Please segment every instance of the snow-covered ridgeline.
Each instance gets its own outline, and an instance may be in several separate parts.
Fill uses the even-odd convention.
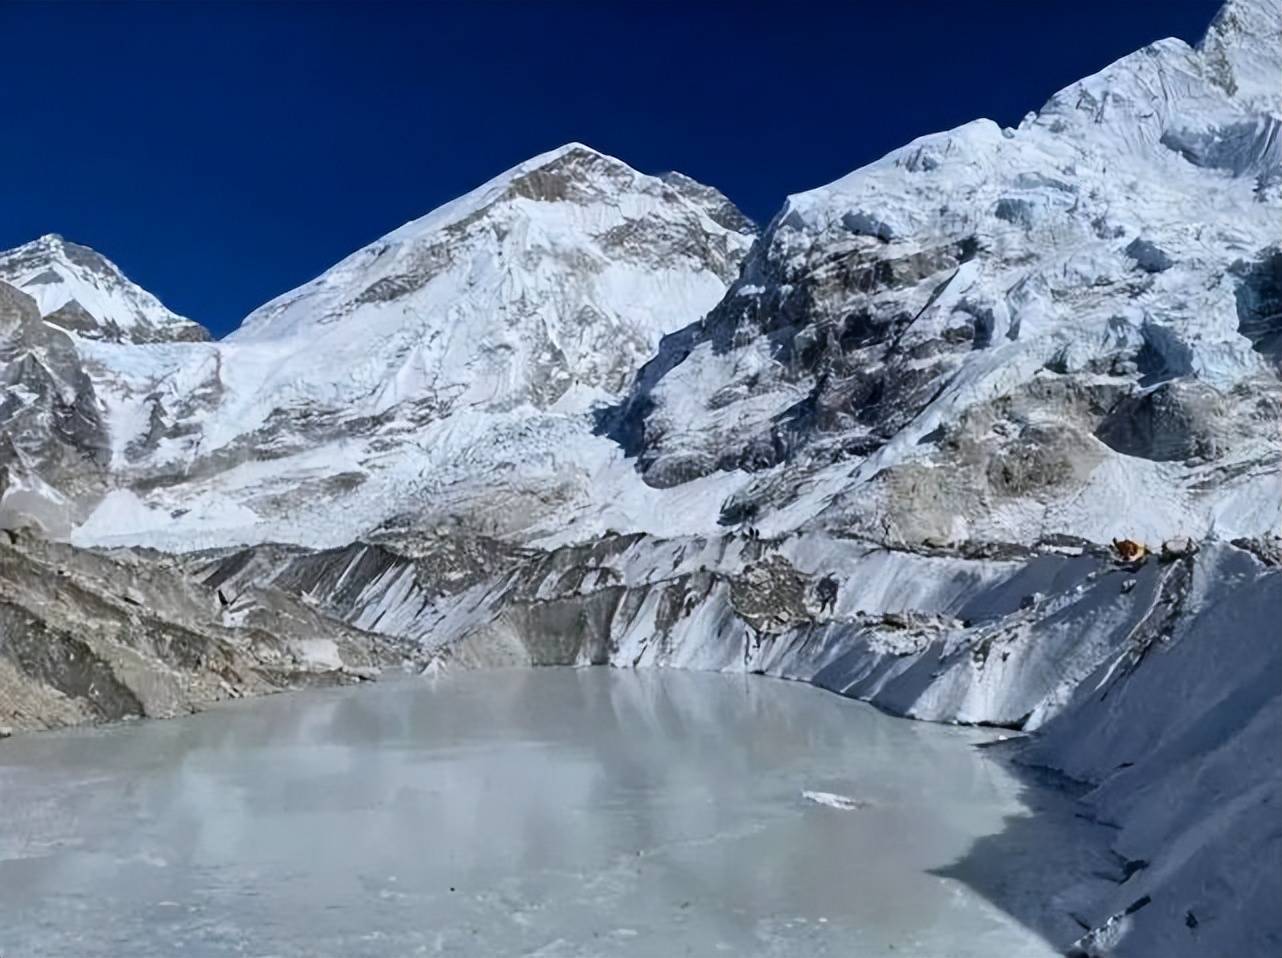
[[[460,518],[487,531],[511,532],[592,504],[592,478],[620,457],[607,439],[593,436],[592,408],[615,397],[665,334],[712,308],[728,288],[756,230],[720,193],[678,175],[649,176],[577,143],[524,162],[461,198],[361,249],[311,282],[261,307],[225,342],[138,346],[72,333],[109,436],[111,492],[100,501],[86,497],[69,507],[76,542],[188,549],[277,539],[315,546],[344,543],[399,518],[428,527]]]
[[[611,528],[678,537],[749,519],[772,535],[799,529],[849,529],[890,542],[1029,540],[1054,531],[1088,538],[1258,535],[1282,524],[1277,336],[1279,157],[1275,2],[1233,0],[1196,50],[1174,39],[1156,43],[1061,91],[1014,130],[984,120],[920,139],[829,185],[791,197],[738,271],[755,232],[719,193],[678,176],[650,177],[576,143],[534,158],[353,254],[316,279],[258,309],[226,343],[137,346],[73,331],[111,452],[103,480],[68,496],[58,475],[38,473],[78,543],[200,548],[275,540],[330,547],[389,528],[432,530],[455,522],[470,532],[548,543],[590,538]],[[653,355],[611,420],[610,439],[593,433],[593,409],[615,397]]]
[[[1125,532],[1152,540],[1178,534],[1233,536],[1260,534],[1282,525],[1278,312],[1282,270],[1277,224],[1282,206],[1282,14],[1272,0],[1228,3],[1199,48],[1162,40],[1061,91],[1013,130],[982,120],[915,141],[827,186],[790,197],[748,258],[741,279],[709,316],[666,340],[615,417],[612,433],[636,456],[648,482],[666,489],[712,473],[752,472],[724,512],[730,522],[750,517],[773,534],[808,526],[855,529],[891,541],[1027,540],[1056,531],[1103,541]]]
[[[208,333],[196,323],[169,310],[156,297],[127,278],[116,265],[92,249],[67,241],[57,234],[49,234],[21,246],[0,253],[0,280],[13,286],[34,299],[41,315],[51,324],[78,334],[86,339],[135,344],[208,339]]]

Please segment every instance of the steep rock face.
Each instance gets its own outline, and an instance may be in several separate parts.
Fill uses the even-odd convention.
[[[275,540],[340,545],[391,524],[396,530],[462,523],[480,533],[514,534],[538,519],[562,515],[590,496],[591,476],[618,456],[611,443],[592,437],[588,409],[617,395],[663,336],[713,307],[735,276],[755,230],[718,192],[682,177],[653,178],[576,143],[520,164],[468,194],[358,251],[313,281],[256,310],[226,342],[137,349],[81,341],[81,352],[109,412],[113,470],[121,485],[76,534],[81,543],[145,542],[175,548]]]
[[[131,344],[206,340],[210,337],[203,327],[170,311],[153,295],[130,281],[115,264],[90,248],[69,242],[54,233],[0,254],[0,279],[34,298],[40,313],[50,324],[88,339]]]
[[[790,198],[754,249],[736,286],[708,317],[668,338],[604,428],[634,454],[648,484],[668,488],[717,471],[747,471],[755,479],[728,502],[722,519],[782,530],[807,522],[856,528],[887,539],[1032,538],[1051,531],[1104,539],[1119,530],[1153,538],[1183,532],[1260,533],[1282,522],[1278,496],[1280,391],[1277,372],[1277,224],[1282,213],[1282,51],[1276,3],[1227,4],[1198,49],[1163,40],[1062,91],[1013,131],[982,121],[921,139],[828,186]]]
[[[67,536],[78,518],[74,505],[75,497],[99,494],[107,486],[108,438],[93,385],[83,367],[71,336],[41,318],[34,299],[0,281],[0,384],[5,389],[0,399],[0,529],[29,525],[55,536]]]

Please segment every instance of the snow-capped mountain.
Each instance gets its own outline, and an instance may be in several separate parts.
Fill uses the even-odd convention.
[[[1279,206],[1282,202],[1276,34],[1266,3],[1228,3],[1198,48],[1162,40],[1063,90],[1013,130],[983,120],[921,139],[830,185],[789,198],[762,238],[721,193],[676,174],[651,178],[577,143],[536,157],[351,255],[311,282],[259,308],[224,343],[155,343],[142,350],[123,336],[128,303],[141,303],[135,339],[186,339],[186,325],[137,288],[96,279],[83,264],[110,264],[88,250],[47,238],[0,257],[0,273],[35,296],[46,321],[73,335],[106,432],[112,493],[74,496],[77,542],[217,545],[272,539],[331,546],[374,532],[462,524],[478,532],[564,542],[616,528],[677,535],[750,520],[768,530],[844,527],[890,542],[1030,539],[1051,532],[1085,536],[1254,535],[1282,523],[1278,495]],[[71,291],[98,309],[93,321],[69,322]],[[620,455],[635,457],[640,483]]]
[[[479,407],[498,412],[524,404],[543,410],[576,393],[618,392],[679,318],[702,313],[722,296],[756,230],[741,218],[726,228],[717,219],[724,197],[681,189],[576,143],[532,159],[353,254],[313,281],[253,311],[227,343],[279,356],[276,374],[254,395],[250,415],[301,403],[325,406],[358,404],[366,415],[378,415],[407,399],[440,412]]]
[[[371,632],[414,642],[436,667],[607,663],[764,672],[813,683],[917,718],[1002,725],[1038,735],[1021,757],[1093,785],[1079,816],[1108,822],[1118,874],[1071,873],[1045,902],[1018,888],[993,895],[1050,920],[1044,933],[1077,957],[1269,954],[1282,939],[1275,908],[1282,868],[1252,858],[1277,845],[1278,765],[1260,758],[1276,741],[1282,702],[1276,623],[1282,599],[1282,4],[1277,0],[1228,0],[1197,48],[1164,39],[1063,90],[1012,130],[984,120],[920,139],[829,185],[791,197],[761,236],[722,194],[677,174],[653,178],[576,143],[532,159],[353,254],[313,281],[257,309],[226,342],[206,342],[92,252],[47,238],[0,257],[0,528],[29,524],[79,545],[143,545],[183,555],[77,549],[17,535],[9,556],[23,624],[40,618],[41,576],[73,571],[52,624],[67,639],[108,626],[121,684],[148,685],[174,655],[138,628],[123,587],[142,577],[151,605],[182,597],[162,632],[193,617],[206,636],[254,622],[308,632],[322,618],[357,655]],[[48,654],[17,661],[14,673],[63,708],[98,688]],[[1146,542],[1157,555],[1124,557],[1106,544],[1119,535]],[[127,664],[138,641],[156,661],[141,674]]]
[[[1230,2],[1196,50],[1177,40],[1161,40],[1064,89],[1013,130],[982,120],[916,141],[830,185],[789,198],[747,260],[740,280],[710,316],[667,339],[610,426],[654,486],[671,487],[720,471],[748,471],[754,479],[726,504],[723,519],[781,531],[807,523],[848,528],[888,541],[1028,540],[1057,531],[1105,542],[1111,536],[1254,535],[1282,524],[1278,307],[1282,285],[1282,47],[1275,3]]]
[[[77,541],[223,544],[274,539],[312,544],[345,542],[393,520],[411,527],[472,515],[482,528],[512,531],[586,496],[590,473],[619,453],[608,440],[592,436],[588,409],[619,394],[665,333],[689,323],[716,304],[734,278],[756,230],[720,193],[678,175],[651,177],[577,143],[527,161],[350,256],[313,281],[257,309],[225,342],[136,346],[77,337],[79,354],[94,384],[110,437],[110,463],[117,485],[77,533]]]
[[[115,264],[92,249],[51,234],[0,254],[0,436],[0,528],[34,524],[53,536],[65,537],[114,484],[112,441],[122,430],[95,384],[116,389],[123,378],[112,368],[95,377],[90,375],[85,352],[95,346],[115,349],[127,368],[144,361],[148,350],[199,343],[209,339],[206,329],[166,308],[157,298],[128,279]]]
[[[771,531],[837,527],[891,542],[1035,539],[1050,532],[1083,536],[1258,535],[1282,523],[1278,306],[1282,253],[1276,228],[1282,191],[1277,23],[1269,2],[1229,2],[1197,48],[1164,39],[1063,90],[1013,130],[982,120],[920,139],[830,185],[791,197],[761,237],[721,193],[676,174],[653,178],[577,143],[536,157],[356,252],[311,282],[259,308],[223,343],[185,342],[192,329],[90,251],[49,237],[0,256],[0,274],[34,297],[47,325],[70,334],[94,395],[80,406],[97,424],[109,492],[80,482],[66,514],[79,543],[148,543],[175,548],[273,540],[332,546],[366,535],[453,526],[542,543],[572,541],[613,529],[682,535],[749,521]]]
[[[116,265],[92,249],[68,241],[53,233],[0,254],[0,280],[33,297],[40,313],[48,323],[88,339],[140,344],[160,342],[208,340],[209,334],[201,326],[169,310],[155,296],[130,281]]]

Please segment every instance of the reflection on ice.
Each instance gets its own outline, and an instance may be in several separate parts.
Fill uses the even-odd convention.
[[[762,678],[674,672],[547,669],[469,674],[241,703],[186,720],[29,737],[0,749],[0,786],[8,813],[0,825],[0,953],[51,956],[165,955],[396,956],[415,954],[698,955],[1052,955],[1050,947],[958,881],[936,874],[1023,811],[1019,783],[970,745],[988,734],[896,720],[865,706],[808,688]],[[858,814],[836,815],[816,803],[858,806]]]

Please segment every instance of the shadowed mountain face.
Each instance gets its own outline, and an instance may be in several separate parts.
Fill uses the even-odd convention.
[[[33,526],[67,546],[16,536],[9,561],[24,586],[0,629],[0,716],[24,727],[136,713],[153,673],[175,662],[185,708],[229,693],[211,674],[239,693],[277,687],[262,671],[348,673],[396,658],[386,639],[439,670],[503,665],[602,664],[762,672],[805,681],[919,719],[996,725],[1035,735],[1019,757],[1084,782],[1083,812],[1116,825],[1117,870],[1077,874],[1071,853],[1049,919],[1015,883],[1019,849],[1045,822],[1014,823],[947,869],[1063,947],[1091,957],[1270,953],[1282,936],[1270,904],[1279,868],[1242,869],[1243,857],[1277,839],[1262,823],[1282,795],[1275,766],[1258,759],[1276,733],[1279,659],[1269,641],[1282,585],[1282,389],[1278,360],[1282,10],[1276,0],[1231,0],[1198,47],[1162,40],[1061,91],[1013,130],[982,120],[920,139],[828,186],[790,198],[761,235],[719,192],[676,174],[652,177],[575,143],[532,159],[379,240],[254,312],[227,341],[210,343],[91,252],[48,236],[0,258],[0,527]],[[165,584],[140,600],[170,609],[139,636],[117,586],[138,575]],[[39,582],[65,569],[77,579],[51,611],[40,611]],[[88,653],[71,641],[86,622],[108,637]],[[321,647],[299,645],[298,629],[329,630]],[[68,654],[42,659],[37,633]],[[1124,560],[1107,543],[1135,539]]]

